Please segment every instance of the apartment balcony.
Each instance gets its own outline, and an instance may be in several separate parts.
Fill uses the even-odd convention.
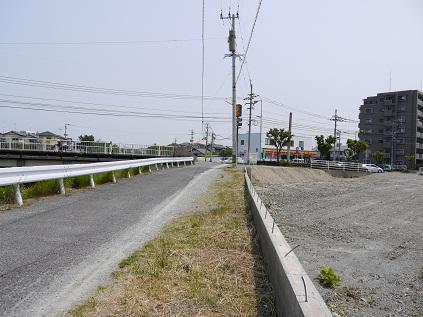
[[[419,132],[417,132],[416,135],[417,138],[423,139],[423,133]]]
[[[416,154],[415,157],[417,159],[423,159],[423,154]]]
[[[423,128],[423,122],[418,120],[417,121],[417,127]]]
[[[423,144],[421,143],[416,143],[416,149],[423,149]]]
[[[386,110],[385,108],[385,111],[383,113],[384,116],[394,116],[395,112],[394,110]]]
[[[419,110],[417,110],[417,115],[418,117],[422,117],[423,119],[423,111]]]

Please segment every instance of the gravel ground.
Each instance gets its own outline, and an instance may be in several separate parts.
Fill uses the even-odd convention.
[[[110,273],[116,269],[118,263],[146,241],[152,238],[167,221],[184,212],[194,211],[197,207],[195,201],[207,192],[210,185],[220,172],[216,164],[199,162],[196,166],[167,169],[121,181],[117,184],[106,184],[91,190],[75,193],[67,197],[54,196],[35,202],[29,207],[14,209],[0,214],[0,316],[61,316],[75,304],[94,293],[97,286],[110,281]]]
[[[269,207],[281,230],[292,246],[300,245],[295,252],[311,278],[316,278],[316,285],[335,315],[356,317],[369,316],[386,317],[423,316],[423,177],[416,174],[393,173],[375,174],[353,179],[328,178],[325,172],[306,169],[258,167],[253,172],[253,179],[260,195]],[[341,277],[342,283],[334,289],[324,289],[318,283],[317,278],[321,265],[328,265],[334,268]]]

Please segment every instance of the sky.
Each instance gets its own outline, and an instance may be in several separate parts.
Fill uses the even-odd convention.
[[[201,121],[202,35],[202,1],[184,0],[175,1],[95,0],[56,1],[52,0],[26,1],[0,0],[0,130],[50,131],[63,134],[67,122],[69,136],[75,138],[82,134],[92,134],[99,140],[139,144],[162,144],[188,142],[193,129],[195,141],[202,141],[205,129]],[[242,104],[249,91],[249,79],[263,103],[257,103],[253,111],[253,132],[259,132],[261,104],[263,108],[263,132],[273,127],[288,129],[289,111],[293,112],[293,134],[311,140],[316,134],[333,135],[333,122],[329,120],[337,109],[338,115],[351,120],[340,124],[343,140],[356,136],[359,108],[363,98],[384,91],[423,89],[423,0],[306,0],[288,1],[262,0],[250,46],[238,84],[238,102]],[[204,100],[204,120],[216,135],[216,143],[231,145],[231,107],[225,100],[231,99],[231,60],[224,55],[228,53],[227,40],[229,25],[220,19],[220,12],[240,12],[236,25],[238,54],[244,54],[259,1],[231,0],[205,0],[205,42],[204,95],[215,97]],[[244,106],[242,133],[247,131],[247,110]],[[241,65],[237,60],[237,73]]]

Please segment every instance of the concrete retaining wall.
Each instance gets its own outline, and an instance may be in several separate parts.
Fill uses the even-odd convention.
[[[334,170],[325,170],[327,173],[334,177],[345,178],[353,178],[366,176],[370,174],[371,173],[366,172],[356,171],[352,171]]]
[[[293,252],[287,253],[292,250],[258,195],[253,186],[247,173],[245,173],[245,180],[251,207],[252,214],[269,276],[274,289],[277,314],[284,317],[332,317],[332,315],[322,298]]]

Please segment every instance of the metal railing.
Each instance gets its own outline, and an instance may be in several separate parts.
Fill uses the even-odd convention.
[[[347,162],[332,161],[320,160],[311,160],[310,165],[310,167],[316,169],[337,170],[350,171],[354,171],[367,172],[367,170],[361,163]]]
[[[21,206],[23,202],[20,190],[20,184],[29,183],[55,179],[59,180],[60,190],[61,194],[65,194],[64,179],[66,178],[86,175],[90,175],[90,183],[91,187],[95,188],[94,174],[108,172],[112,172],[112,176],[113,182],[117,182],[113,171],[135,168],[140,168],[144,166],[148,166],[150,171],[153,164],[158,171],[158,164],[164,165],[169,169],[169,164],[184,165],[188,163],[193,164],[193,157],[173,157],[171,158],[158,158],[131,160],[108,162],[84,164],[54,165],[44,166],[18,167],[4,168],[0,169],[0,186],[4,186],[13,185],[15,192],[15,199],[17,204]]]
[[[0,138],[0,150],[11,150],[30,151],[53,152],[79,153],[88,154],[103,154],[126,155],[133,155],[161,157],[168,157],[174,155],[174,147],[170,146],[149,145],[129,144],[94,141],[73,141],[69,140],[63,141],[51,140],[23,139],[15,140],[4,138]]]

